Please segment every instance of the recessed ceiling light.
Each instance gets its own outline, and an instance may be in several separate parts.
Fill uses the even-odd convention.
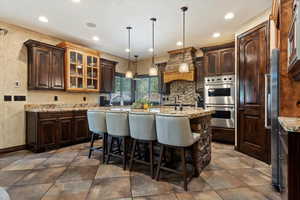
[[[212,35],[214,36],[212,37],[217,38],[221,36],[221,34],[217,32]]]
[[[224,16],[225,20],[229,20],[234,18],[235,14],[234,16],[234,13],[230,12],[228,13]]]
[[[179,41],[175,44],[178,46],[182,46],[184,44],[180,41]]]
[[[148,50],[149,52],[153,52],[153,48],[149,48]]]
[[[46,23],[48,22],[48,21],[47,17],[43,16],[39,16],[38,20],[39,18],[39,21]]]
[[[96,24],[91,22],[87,22],[86,25],[88,28],[96,28]]]
[[[72,0],[72,2],[76,3],[80,3],[81,0]]]
[[[92,38],[94,41],[99,41],[99,37],[95,36]]]
[[[125,51],[126,52],[130,52],[130,49],[126,48]]]

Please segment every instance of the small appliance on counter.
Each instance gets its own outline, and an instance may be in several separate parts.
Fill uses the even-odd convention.
[[[99,105],[105,107],[103,106],[107,107],[105,106],[110,106],[110,102],[107,98],[106,96],[100,96],[99,99]]]

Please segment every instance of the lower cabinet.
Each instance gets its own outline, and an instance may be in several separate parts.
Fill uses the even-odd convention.
[[[212,127],[212,139],[213,141],[229,143],[230,144],[234,144],[235,142],[235,129],[231,128],[226,128]]]
[[[74,144],[80,142],[88,141],[90,138],[88,127],[87,117],[86,112],[78,111],[72,112],[43,112],[39,113],[35,112],[26,112],[26,143],[28,148],[34,152],[40,152],[58,148],[64,146]]]

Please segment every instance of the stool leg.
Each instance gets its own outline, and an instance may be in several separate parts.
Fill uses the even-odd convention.
[[[93,149],[91,148],[93,148],[95,137],[94,139],[95,135],[96,134],[92,133],[91,142],[89,153],[88,158],[90,159]]]
[[[136,146],[137,141],[134,139],[133,138],[133,143],[131,153],[131,157],[129,167],[129,171],[131,171],[133,166],[134,158],[135,154]]]
[[[109,144],[107,156],[106,164],[108,164],[110,159],[110,155],[112,150],[113,142],[114,138],[112,137],[111,136],[111,140]]]
[[[102,149],[103,155],[102,159],[102,163],[105,163],[105,160],[107,148],[107,133],[103,133],[103,137],[102,144],[103,142]]]
[[[123,137],[123,170],[126,170],[126,158],[127,150],[126,145],[127,147],[126,143],[127,139],[126,141],[126,137]]]
[[[150,141],[149,144],[149,152],[150,156],[149,154],[150,160],[150,171],[151,177],[153,180],[154,176],[154,171],[153,156],[153,141]]]
[[[161,143],[160,151],[160,155],[157,169],[156,176],[156,180],[159,181],[160,177],[160,171],[162,160],[164,154],[164,150],[165,146],[162,144]]]
[[[197,164],[197,159],[198,159],[196,154],[194,153],[193,149],[198,147],[198,143],[194,143],[196,144],[192,145],[191,150],[192,160],[193,164],[194,172],[193,176],[195,177],[199,177],[199,173],[200,175],[199,170]]]
[[[187,191],[187,174],[186,163],[185,152],[185,148],[182,148],[181,151],[182,167],[183,172],[182,175],[184,179],[184,190]]]

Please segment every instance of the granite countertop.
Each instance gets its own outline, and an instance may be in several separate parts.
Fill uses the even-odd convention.
[[[42,105],[34,104],[28,104],[24,107],[26,112],[59,112],[76,111],[95,110],[116,111],[137,112],[145,112],[158,113],[171,115],[176,116],[187,116],[191,119],[209,115],[213,114],[215,111],[211,109],[194,108],[188,107],[190,108],[183,108],[183,111],[175,110],[174,111],[174,107],[164,106],[160,107],[156,107],[145,110],[143,109],[132,109],[129,107],[124,106],[122,107],[118,106],[108,107],[100,107],[99,105],[95,104],[40,104]]]
[[[284,117],[279,117],[278,119],[280,124],[283,128],[285,131],[290,132],[295,132],[300,133],[300,118]]]

